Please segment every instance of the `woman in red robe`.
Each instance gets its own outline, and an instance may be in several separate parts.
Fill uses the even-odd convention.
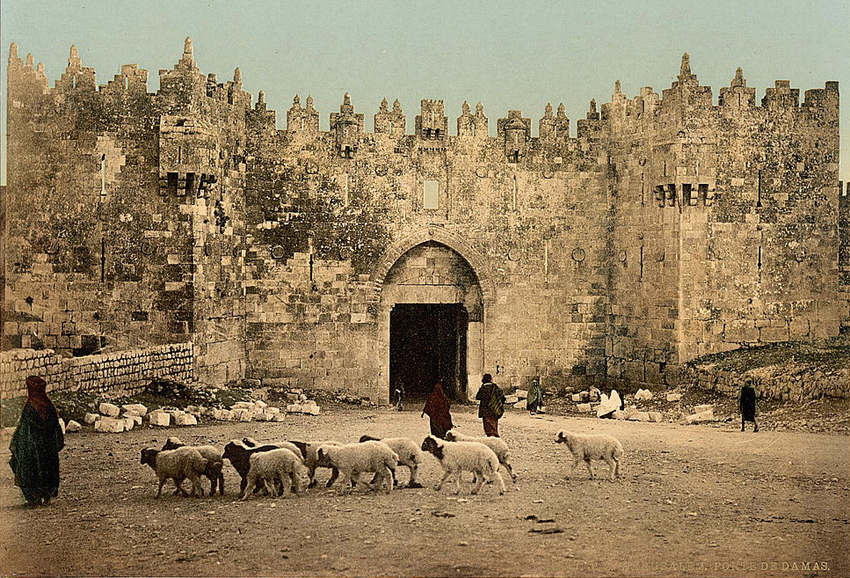
[[[449,409],[450,407],[450,402],[444,392],[441,384],[437,382],[427,399],[422,413],[422,417],[427,414],[430,418],[430,428],[431,434],[442,439],[449,430],[453,428],[452,420]]]

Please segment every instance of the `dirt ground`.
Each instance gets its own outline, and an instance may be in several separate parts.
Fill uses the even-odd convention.
[[[339,497],[335,489],[312,489],[295,498],[256,497],[237,503],[238,476],[228,463],[225,468],[227,495],[192,499],[165,494],[157,501],[154,472],[139,463],[140,448],[162,444],[168,435],[179,435],[185,442],[222,444],[248,434],[260,440],[299,439],[354,441],[362,434],[424,438],[428,424],[417,411],[395,412],[385,409],[333,408],[319,416],[288,416],[284,423],[219,424],[166,430],[143,427],[121,435],[86,433],[69,434],[63,455],[61,495],[49,507],[26,510],[7,466],[9,437],[4,435],[0,455],[0,571],[3,575],[92,576],[716,576],[850,576],[850,447],[848,436],[774,431],[740,433],[734,424],[713,427],[600,420],[587,417],[532,416],[511,411],[499,425],[520,479],[502,496],[489,484],[477,495],[469,495],[469,474],[459,497],[450,485],[438,493],[433,489],[442,471],[433,456],[426,456],[422,474],[426,489],[399,489],[389,494],[360,492]],[[613,483],[602,479],[590,480],[583,466],[564,479],[570,460],[563,446],[552,443],[559,429],[616,435],[625,447],[623,478]],[[470,407],[454,409],[455,423],[467,434],[480,435],[481,425]],[[608,467],[594,462],[594,470],[603,475]],[[401,481],[407,481],[407,468],[399,468]],[[323,482],[330,472],[319,470]]]

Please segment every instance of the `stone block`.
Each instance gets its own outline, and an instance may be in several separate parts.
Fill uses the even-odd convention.
[[[677,402],[681,400],[682,396],[682,394],[678,393],[668,393],[666,396],[666,400],[669,402]]]
[[[693,424],[714,421],[715,419],[712,409],[707,411],[701,412],[686,416],[685,420],[687,424]]]
[[[92,413],[86,413],[84,417],[84,422],[89,425],[94,424],[97,420],[101,418],[102,417],[98,414]]]
[[[148,421],[150,425],[161,426],[166,427],[170,425],[171,421],[171,415],[165,412],[161,411],[156,411],[148,414]]]
[[[625,415],[624,411],[616,410],[611,414],[614,419],[621,420],[625,420]]]
[[[299,404],[289,404],[291,405],[287,405],[286,411],[289,413],[301,413],[302,411],[302,406]]]
[[[254,407],[261,411],[265,409],[266,408],[268,404],[265,402],[261,400],[257,400],[255,401],[254,402]]]
[[[136,421],[131,417],[122,417],[124,418],[120,418],[124,423],[124,431],[127,431],[132,430],[135,425],[136,425]]]
[[[122,433],[125,429],[125,420],[108,417],[102,417],[95,422],[95,431],[106,433]]]
[[[62,433],[65,434],[66,432],[66,426],[65,422],[62,418],[58,418],[58,419]]]
[[[518,390],[514,392],[514,396],[515,396],[520,399],[522,399],[527,398],[527,394],[528,394],[527,390]]]
[[[99,403],[99,412],[103,415],[109,417],[117,418],[121,414],[121,409],[117,406],[113,404],[105,402]]]
[[[82,425],[78,422],[74,420],[70,420],[66,426],[65,431],[68,433],[72,433],[81,431]]]
[[[234,419],[234,414],[231,410],[223,409],[214,409],[212,415],[215,420],[222,421],[230,421]]]
[[[147,407],[141,404],[128,404],[122,405],[122,409],[123,409],[126,415],[130,415],[145,416],[148,411]]]
[[[285,418],[285,414],[283,413],[276,413],[275,415],[274,413],[272,420],[270,421],[277,422],[283,422]]]
[[[309,401],[302,405],[302,413],[313,415],[319,415],[320,409],[318,405],[313,401]]]
[[[703,405],[698,405],[694,407],[694,413],[703,413],[709,411],[713,411],[713,405],[709,404],[701,404]]]
[[[652,392],[647,389],[639,389],[635,395],[635,400],[652,400],[653,396]]]
[[[198,424],[197,418],[193,415],[188,413],[182,413],[174,416],[174,424],[178,426],[189,426]]]
[[[253,420],[254,416],[254,412],[248,409],[241,408],[243,409],[233,409],[233,420],[241,422],[249,422]]]
[[[576,405],[577,411],[581,412],[588,413],[592,411],[592,407],[590,403],[580,403]]]
[[[143,419],[141,415],[130,413],[124,412],[126,413],[122,416],[123,418],[132,420],[134,423],[134,425],[142,425],[143,421]]]
[[[650,421],[657,423],[663,422],[663,414],[660,412],[649,412]]]

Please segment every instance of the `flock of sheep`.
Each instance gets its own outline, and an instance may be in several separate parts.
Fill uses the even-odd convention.
[[[302,478],[309,478],[309,488],[316,485],[316,468],[328,468],[332,471],[327,487],[338,481],[339,493],[346,493],[361,483],[370,489],[383,488],[389,493],[397,483],[396,472],[397,466],[406,466],[411,473],[407,487],[419,488],[423,487],[418,481],[418,469],[423,460],[423,452],[431,453],[439,462],[445,472],[435,488],[438,492],[446,482],[453,478],[458,494],[461,490],[461,473],[469,471],[474,474],[472,494],[477,493],[485,481],[496,483],[500,495],[505,493],[505,485],[499,470],[503,466],[515,483],[516,476],[510,463],[508,445],[499,437],[470,437],[450,430],[443,440],[432,435],[425,438],[421,445],[406,437],[378,438],[363,435],[358,443],[285,441],[261,444],[250,438],[229,441],[222,451],[212,445],[188,446],[177,438],[169,437],[162,449],[145,448],[141,452],[141,463],[149,465],[156,473],[159,485],[156,497],[160,497],[163,486],[169,478],[175,482],[175,494],[200,496],[204,494],[200,479],[203,475],[210,480],[210,495],[224,494],[223,460],[227,459],[241,477],[240,492],[242,501],[258,491],[264,491],[273,497],[302,492]],[[619,441],[606,434],[589,435],[560,431],[554,442],[565,444],[573,458],[570,474],[580,461],[584,461],[592,478],[591,460],[604,460],[609,467],[609,479],[613,481],[619,474],[623,449]],[[192,483],[191,493],[187,494],[181,484],[187,479]],[[361,474],[373,474],[368,482],[359,479]]]

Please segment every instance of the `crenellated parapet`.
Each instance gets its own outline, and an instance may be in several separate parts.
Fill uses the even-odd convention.
[[[498,135],[503,141],[505,155],[511,163],[518,163],[526,154],[531,136],[531,118],[522,118],[522,112],[517,110],[509,110],[507,118],[500,118],[497,125]]]
[[[358,142],[365,131],[364,114],[354,112],[354,107],[351,103],[351,97],[349,93],[345,93],[339,113],[330,113],[330,127],[333,134],[336,147],[336,151],[340,157],[352,159],[358,147]]]
[[[401,108],[401,104],[397,99],[394,101],[392,110],[388,110],[388,103],[385,97],[381,103],[378,111],[374,116],[374,132],[378,134],[387,134],[397,137],[405,135],[406,127],[406,118]]]
[[[557,111],[557,116],[553,116],[551,104],[547,104],[544,111],[544,116],[539,122],[539,137],[542,141],[549,142],[562,142],[569,138],[569,120],[566,116],[563,103],[560,104]]]
[[[82,62],[76,46],[71,45],[67,68],[55,85],[56,89],[65,92],[69,92],[73,90],[96,91],[97,89],[94,69],[82,66]]]
[[[287,131],[300,132],[314,134],[319,132],[319,113],[314,109],[312,96],[307,96],[306,106],[302,108],[299,95],[295,95],[292,106],[287,112]]]
[[[438,100],[431,100],[423,99],[421,102],[421,113],[415,117],[415,133],[418,138],[429,140],[445,140],[448,135],[448,119],[445,113],[444,101],[442,99]]]

